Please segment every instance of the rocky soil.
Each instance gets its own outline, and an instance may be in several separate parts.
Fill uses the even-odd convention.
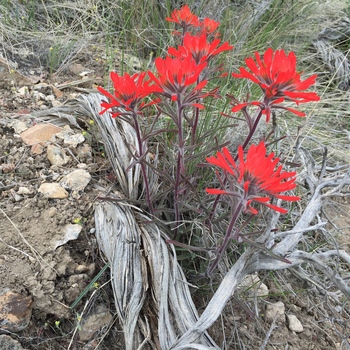
[[[60,126],[54,125],[33,117],[31,112],[49,109],[78,94],[94,91],[94,84],[101,82],[102,72],[85,69],[83,65],[72,65],[68,75],[59,79],[34,72],[32,76],[25,76],[19,72],[10,72],[2,62],[2,84],[0,88],[0,341],[0,349],[123,349],[122,334],[114,313],[113,296],[109,283],[109,272],[94,236],[94,202],[114,185],[114,177],[91,121],[74,128],[70,123]],[[286,282],[283,288],[266,274],[257,275],[244,282],[240,291],[240,300],[233,298],[221,321],[216,324],[211,333],[222,347],[228,349],[240,349],[243,343],[248,349],[346,349],[348,345],[347,312],[347,301],[342,307],[331,302],[320,289],[311,284],[301,282],[288,272],[277,276],[295,282],[294,286]],[[199,309],[204,306],[202,297],[194,293]],[[349,226],[349,219],[343,214],[340,226]],[[342,246],[348,248],[348,240],[343,237]]]

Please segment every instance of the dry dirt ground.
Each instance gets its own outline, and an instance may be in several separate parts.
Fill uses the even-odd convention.
[[[108,282],[109,274],[108,268],[76,304],[77,299],[93,279],[106,266],[94,236],[94,203],[97,197],[113,185],[114,178],[103,152],[103,145],[99,144],[88,125],[83,126],[83,130],[73,130],[71,134],[85,134],[85,141],[77,145],[65,143],[66,139],[57,137],[46,142],[39,151],[24,143],[20,135],[20,126],[12,121],[24,121],[28,129],[39,122],[30,117],[31,112],[49,108],[77,94],[92,91],[95,83],[101,83],[102,73],[84,61],[83,66],[74,66],[59,78],[40,73],[34,69],[30,81],[16,72],[10,72],[5,64],[1,65],[0,105],[0,291],[7,289],[30,297],[33,302],[29,324],[23,330],[16,332],[0,329],[0,334],[5,334],[20,342],[25,349],[123,349],[121,331],[115,316],[113,296]],[[212,336],[227,349],[259,349],[267,338],[266,349],[341,349],[345,349],[349,331],[347,327],[348,314],[346,301],[343,307],[333,308],[332,301],[313,285],[299,281],[288,273],[281,273],[278,278],[285,278],[286,288],[281,291],[281,284],[268,274],[258,276],[268,287],[268,296],[244,301],[233,299],[222,318],[211,331]],[[78,169],[83,169],[92,176],[85,189],[75,188],[80,184],[64,185],[65,176]],[[284,302],[285,312],[273,327],[264,317],[267,303]],[[49,198],[38,191],[43,182],[61,184],[67,192],[63,199]],[[47,151],[49,144],[61,149],[65,163],[61,165],[53,164],[48,160]],[[297,316],[304,328],[302,332],[297,333],[289,330],[284,314]],[[338,227],[349,227],[350,221],[345,212],[339,211],[336,205],[329,205],[331,216],[338,215],[341,221],[337,221]],[[57,248],[57,241],[63,240],[67,227],[82,228],[77,239],[62,242]],[[84,83],[80,75],[86,66],[92,71]],[[202,295],[194,294],[199,310],[203,309]],[[72,81],[81,81],[74,87],[61,87]],[[84,323],[92,315],[90,328],[84,330]],[[291,280],[296,283],[288,286],[294,293],[284,293]],[[343,248],[349,249],[349,242],[343,238]],[[266,336],[272,328],[271,336]],[[251,309],[256,304],[256,310]]]

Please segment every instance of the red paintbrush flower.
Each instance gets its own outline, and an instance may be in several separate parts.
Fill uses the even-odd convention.
[[[274,51],[270,48],[266,50],[262,60],[257,51],[255,54],[256,63],[252,57],[246,59],[245,61],[249,71],[243,67],[240,68],[240,74],[232,73],[232,76],[236,78],[246,78],[258,84],[264,92],[265,96],[263,102],[257,101],[238,104],[231,111],[236,112],[249,105],[257,105],[261,107],[266,117],[267,123],[270,118],[271,109],[276,108],[285,109],[299,116],[305,116],[305,114],[297,110],[280,105],[283,101],[290,101],[298,104],[314,101],[319,101],[320,99],[316,92],[306,92],[304,91],[314,84],[317,76],[313,75],[302,81],[300,75],[296,70],[296,57],[294,52],[290,52],[287,56],[284,50]]]
[[[184,5],[181,9],[176,9],[172,12],[171,17],[167,17],[166,20],[170,22],[173,22],[179,24],[183,29],[187,29],[189,26],[196,27],[200,26],[200,22],[198,17],[192,13],[188,5]]]
[[[138,73],[131,76],[126,73],[122,76],[115,72],[111,72],[110,77],[114,86],[114,93],[113,95],[101,87],[97,88],[102,94],[109,98],[109,102],[103,102],[101,105],[103,109],[100,114],[104,113],[108,110],[114,108],[121,108],[127,110],[139,111],[149,105],[155,103],[155,101],[145,104],[142,100],[146,97],[155,92],[162,91],[157,87],[151,84],[151,80],[145,80],[146,72]],[[112,117],[114,118],[121,114],[121,112],[116,112],[112,111]]]
[[[205,159],[210,163],[223,169],[229,189],[219,189],[207,188],[206,191],[211,194],[220,194],[230,195],[241,199],[245,209],[253,214],[258,214],[257,210],[251,206],[252,202],[257,202],[281,213],[287,213],[286,209],[270,204],[271,197],[289,201],[296,201],[301,198],[294,196],[287,196],[280,193],[296,188],[295,179],[296,173],[283,171],[281,165],[276,168],[279,158],[274,158],[274,153],[266,154],[266,148],[263,141],[258,145],[252,145],[249,149],[244,160],[244,154],[242,146],[239,146],[238,153],[238,164],[234,159],[227,148],[223,148],[221,152],[217,152],[217,155]]]
[[[193,84],[197,86],[192,90],[199,91],[207,84],[207,80],[203,80],[198,85],[197,82],[201,73],[208,63],[205,62],[197,64],[194,59],[190,56],[182,58],[172,58],[168,56],[164,59],[160,58],[156,58],[155,65],[159,75],[155,76],[152,72],[148,73],[151,79],[159,90],[166,96],[175,101],[177,100],[179,94],[185,90],[189,86]]]
[[[201,21],[200,25],[202,29],[202,32],[207,34],[211,34],[216,31],[220,24],[220,22],[217,22],[209,18],[205,18]],[[219,35],[219,34],[220,33],[216,34]]]
[[[213,57],[221,52],[226,51],[233,49],[233,46],[229,45],[229,43],[225,42],[219,47],[220,39],[215,39],[210,44],[207,40],[207,35],[203,34],[199,36],[194,36],[188,33],[186,33],[183,40],[183,45],[179,46],[178,50],[172,47],[167,50],[169,54],[175,57],[188,57],[190,54],[194,58],[197,64],[208,61]]]

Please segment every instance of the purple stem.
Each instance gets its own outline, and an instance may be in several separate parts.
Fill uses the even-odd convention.
[[[241,212],[243,208],[243,202],[241,201],[242,202],[238,203],[236,208],[233,214],[230,222],[227,228],[223,243],[220,246],[217,252],[217,255],[214,261],[210,267],[208,271],[208,276],[211,276],[214,270],[215,270],[219,263],[231,239],[237,237],[236,233],[233,238],[231,234],[238,217]]]
[[[182,113],[183,109],[180,97],[180,94],[178,94],[177,99],[177,115],[178,137],[178,144],[177,161],[177,165],[175,178],[174,195],[175,222],[176,226],[174,232],[174,239],[176,239],[178,231],[177,226],[180,220],[179,205],[180,190],[181,176],[185,173],[184,156],[183,128],[183,124]]]

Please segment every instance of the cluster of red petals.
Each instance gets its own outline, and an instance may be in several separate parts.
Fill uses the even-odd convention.
[[[100,106],[104,109],[99,113],[104,114],[107,110],[115,108],[122,108],[128,110],[133,110],[137,109],[140,110],[146,106],[142,100],[151,94],[161,90],[156,86],[151,84],[151,80],[145,80],[147,72],[137,73],[131,76],[126,73],[122,76],[115,72],[111,72],[110,77],[114,86],[114,93],[113,95],[101,87],[97,88],[102,94],[109,98],[109,102],[102,102]],[[122,113],[112,111],[112,117],[115,118]],[[155,102],[154,101],[147,104],[149,105]]]
[[[234,48],[228,42],[224,42],[221,46],[219,46],[221,39],[216,39],[211,42],[208,42],[206,34],[202,34],[198,36],[194,36],[188,33],[186,33],[183,39],[183,45],[179,46],[177,50],[171,46],[168,50],[168,54],[178,58],[192,56],[196,62],[198,64],[209,60],[216,55],[224,51],[228,51]]]
[[[180,25],[183,29],[187,30],[189,27],[200,28],[201,33],[208,34],[216,33],[214,34],[217,36],[221,34],[214,32],[219,28],[220,22],[215,21],[209,18],[205,18],[201,20],[194,14],[191,11],[188,5],[184,5],[181,9],[176,9],[172,12],[171,17],[166,18],[167,21],[176,23]]]
[[[237,184],[241,191],[236,193],[231,190],[206,188],[206,191],[211,194],[223,194],[236,196],[242,199],[246,210],[256,215],[259,212],[251,206],[252,202],[257,202],[281,213],[287,213],[287,210],[270,203],[271,198],[276,198],[288,201],[296,201],[301,198],[294,196],[287,196],[280,193],[296,188],[295,179],[296,173],[283,171],[281,165],[276,168],[279,158],[274,158],[274,153],[266,154],[266,147],[263,141],[258,145],[252,145],[249,149],[244,160],[244,154],[242,146],[239,146],[238,153],[238,165],[227,148],[223,148],[221,152],[217,152],[217,155],[206,159],[208,163],[219,167],[225,171],[229,182],[233,181],[233,185]]]
[[[195,91],[200,90],[207,84],[207,80],[204,80],[197,84],[199,78],[201,73],[208,63],[205,62],[197,64],[193,57],[189,56],[181,58],[173,58],[167,55],[166,58],[156,58],[155,63],[157,71],[157,76],[150,72],[148,73],[151,79],[155,84],[155,85],[161,92],[175,101],[180,93],[187,87],[193,84],[196,84]]]
[[[200,25],[201,23],[202,32],[206,34],[211,34],[215,32],[218,28],[220,24],[220,22],[215,21],[209,18],[205,18],[201,21]]]
[[[314,84],[316,80],[316,74],[302,81],[300,75],[296,70],[296,57],[293,51],[287,55],[284,50],[278,50],[274,51],[272,48],[268,48],[262,58],[256,51],[255,56],[255,60],[251,57],[246,59],[245,61],[249,71],[243,67],[240,68],[240,74],[232,73],[232,76],[236,78],[245,78],[250,80],[259,85],[265,94],[264,102],[260,102],[256,101],[239,104],[232,109],[234,113],[249,105],[257,105],[261,106],[268,122],[270,118],[271,108],[280,108],[285,109],[299,116],[305,116],[305,114],[297,110],[278,105],[285,101],[290,101],[299,104],[314,101],[319,101],[320,99],[316,92],[306,92],[304,91]]]
[[[172,12],[171,17],[167,17],[166,19],[167,21],[176,23],[180,25],[181,27],[186,28],[190,26],[197,27],[201,26],[200,25],[200,21],[198,17],[192,13],[188,5],[184,5],[181,9],[176,9]]]

